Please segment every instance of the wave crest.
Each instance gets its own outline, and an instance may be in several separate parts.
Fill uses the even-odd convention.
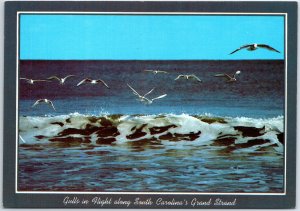
[[[173,114],[163,115],[119,115],[121,114],[97,116],[84,115],[77,113],[71,113],[73,114],[48,117],[20,117],[19,124],[19,135],[23,138],[18,141],[22,144],[50,143],[59,143],[77,145],[85,144],[96,145],[120,145],[124,144],[147,145],[158,145],[162,146],[171,144],[190,145],[196,146],[207,145],[230,152],[243,150],[258,151],[272,150],[281,153],[283,152],[284,140],[284,118],[281,116],[275,118],[261,119],[242,117],[230,118],[232,117],[216,117],[209,115],[191,115],[185,114],[177,115]]]

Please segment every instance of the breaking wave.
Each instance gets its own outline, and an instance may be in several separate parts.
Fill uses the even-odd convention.
[[[284,118],[281,116],[274,118],[262,119],[258,119],[243,117],[215,117],[209,114],[203,115],[191,115],[185,114],[177,115],[173,114],[151,115],[106,115],[98,116],[84,115],[77,113],[67,115],[38,117],[28,116],[23,116],[19,118],[19,145],[26,146],[36,144],[56,143],[59,146],[74,146],[91,145],[95,146],[108,145],[136,145],[140,146],[159,145],[200,145],[205,145],[215,147],[226,152],[241,151],[241,150],[262,152],[271,150],[277,153],[283,153],[284,143]]]

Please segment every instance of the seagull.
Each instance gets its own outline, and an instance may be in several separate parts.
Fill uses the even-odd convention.
[[[254,43],[255,44],[250,44],[244,45],[240,47],[229,54],[232,54],[240,50],[245,48],[249,51],[253,51],[258,49],[259,48],[263,48],[267,49],[271,51],[276,51],[274,52],[280,53],[279,51],[268,45],[264,44],[260,44]]]
[[[236,76],[237,75],[241,73],[241,71],[239,70],[237,71],[232,75],[234,76],[231,76],[227,74],[218,74],[214,76],[217,77],[226,77],[228,79],[227,82],[233,82],[237,81]]]
[[[34,107],[39,104],[41,103],[45,103],[51,105],[49,106],[53,106],[52,107],[56,112],[56,110],[52,102],[53,101],[51,101],[47,99],[40,99],[38,100],[31,106]]]
[[[154,88],[152,89],[144,95],[143,96],[141,95],[134,89],[128,84],[126,85],[132,90],[134,95],[135,95],[140,99],[137,99],[143,103],[148,104],[152,104],[154,100],[162,98],[167,96],[167,94],[161,95],[155,98],[150,99],[145,97],[147,96],[147,95],[151,93],[154,89]]]
[[[35,82],[46,81],[48,80],[41,80],[37,79],[39,80],[25,78],[19,78],[22,80],[27,80],[25,81],[29,84],[34,84]]]
[[[84,79],[77,84],[77,86],[79,86],[83,84],[84,83],[90,83],[92,84],[103,83],[108,89],[109,87],[104,81],[100,79],[94,80],[87,78]]]
[[[177,80],[181,78],[184,78],[188,80],[190,79],[194,79],[198,81],[198,82],[202,82],[198,77],[193,74],[191,75],[178,75],[178,77],[174,79]]]
[[[52,76],[48,78],[47,79],[47,80],[51,80],[55,79],[58,80],[61,85],[63,85],[65,83],[66,79],[70,77],[74,77],[76,75],[69,75],[63,78],[60,78],[56,76]]]
[[[150,72],[151,72],[156,75],[156,74],[160,73],[164,73],[167,74],[168,72],[167,71],[155,70],[145,70],[143,71]]]

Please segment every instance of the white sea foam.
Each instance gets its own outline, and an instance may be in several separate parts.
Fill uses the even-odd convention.
[[[283,151],[283,145],[277,137],[284,132],[284,118],[281,116],[275,118],[263,119],[259,119],[244,117],[238,117],[234,118],[228,117],[223,118],[210,116],[192,116],[187,114],[175,115],[177,114],[159,115],[114,115],[94,116],[84,115],[77,113],[71,113],[73,114],[48,117],[20,117],[19,128],[19,134],[26,140],[26,144],[42,143],[52,141],[58,138],[84,138],[95,144],[100,137],[96,134],[101,132],[104,127],[107,131],[114,130],[119,133],[106,133],[100,134],[101,139],[115,139],[114,144],[116,144],[146,140],[158,140],[167,145],[171,144],[184,145],[206,145],[223,138],[234,138],[236,145],[258,140],[267,140],[267,143],[255,144],[251,147],[256,149],[258,144],[261,147],[276,145],[276,151]],[[243,134],[243,127],[248,130],[261,131],[251,135]],[[96,128],[91,131],[91,128]]]

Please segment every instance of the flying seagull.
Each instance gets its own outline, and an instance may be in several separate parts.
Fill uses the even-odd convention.
[[[155,70],[145,70],[143,71],[150,72],[151,72],[156,75],[156,74],[160,73],[164,73],[167,74],[168,72],[167,71]]]
[[[53,101],[51,101],[47,99],[40,99],[38,100],[31,106],[34,107],[39,104],[42,103],[44,103],[49,104],[56,112],[56,110],[52,102]]]
[[[183,78],[187,80],[192,79],[194,79],[198,81],[198,82],[202,82],[198,77],[193,74],[189,75],[178,75],[177,78],[174,79],[177,80]]]
[[[128,84],[126,85],[132,90],[134,95],[135,95],[140,99],[137,99],[143,103],[148,104],[152,104],[154,100],[162,98],[167,96],[167,94],[161,95],[155,98],[150,99],[145,97],[147,96],[147,95],[151,93],[154,89],[154,88],[152,89],[144,95],[143,96],[141,95],[133,88]]]
[[[265,49],[279,53],[280,53],[279,51],[268,45],[264,44],[260,44],[254,43],[255,44],[250,44],[244,45],[240,47],[229,54],[232,54],[236,52],[245,48],[249,51],[253,51],[258,49],[259,48],[265,48]]]
[[[85,83],[97,84],[100,83],[104,84],[108,89],[110,87],[102,80],[101,79],[93,80],[89,78],[86,78],[84,79],[77,84],[77,86],[79,86]]]
[[[49,80],[54,80],[52,79],[58,80],[61,85],[63,85],[65,83],[66,79],[70,77],[74,77],[76,75],[69,75],[63,78],[60,78],[56,76],[52,76],[46,79]]]
[[[35,82],[46,81],[48,80],[42,80],[36,79],[38,80],[25,78],[19,78],[22,80],[27,80],[25,81],[29,84],[34,84]]]
[[[241,71],[240,70],[236,71],[231,77],[229,74],[216,74],[215,77],[226,77],[228,79],[227,82],[233,82],[237,81],[236,76],[237,75],[241,73]]]

